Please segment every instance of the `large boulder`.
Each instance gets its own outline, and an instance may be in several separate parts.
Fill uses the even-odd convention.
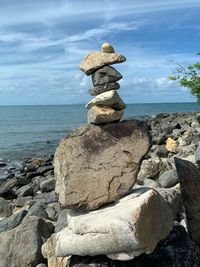
[[[22,223],[14,229],[0,233],[0,266],[5,267],[35,267],[36,265],[45,261],[42,255],[41,250],[42,244],[49,238],[52,233],[54,228],[51,222],[47,222],[37,217],[29,217]]]
[[[71,211],[69,215],[68,227],[62,230],[56,234],[56,256],[61,257],[65,257],[71,255],[79,255],[83,256],[87,255],[91,256],[98,255],[106,255],[112,259],[123,260],[130,260],[143,253],[151,253],[155,248],[160,240],[164,239],[169,233],[173,227],[173,218],[171,209],[166,201],[154,190],[146,188],[138,188],[140,189],[135,189],[133,193],[123,198],[116,203],[98,210],[87,213],[83,213]]]
[[[198,246],[193,242],[192,242],[184,228],[180,225],[175,225],[173,229],[166,239],[160,242],[154,251],[154,252],[148,255],[144,254],[132,260],[128,261],[120,261],[112,260],[103,255],[97,256],[72,256],[70,260],[69,266],[72,267],[126,267],[196,267],[200,266],[200,250]]]
[[[199,246],[200,244],[200,198],[199,194],[200,190],[200,172],[198,168],[192,163],[189,161],[184,160],[177,158],[175,158],[175,163],[177,171],[177,172],[180,182],[181,193],[183,204],[185,208],[187,219],[187,224],[188,232],[192,240],[196,242]]]
[[[74,131],[66,138],[62,140],[55,154],[54,161],[56,184],[55,190],[59,195],[59,200],[63,207],[76,208],[95,209],[106,203],[116,200],[128,193],[132,188],[135,182],[140,166],[140,162],[142,158],[148,151],[150,144],[150,138],[145,124],[136,120],[134,121],[123,121],[119,123],[111,123],[103,126],[89,125],[78,129]]]

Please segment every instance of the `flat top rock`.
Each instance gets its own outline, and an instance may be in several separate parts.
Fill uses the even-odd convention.
[[[134,189],[134,193],[129,195],[118,202],[104,207],[95,211],[80,214],[79,212],[69,215],[69,226],[57,234],[56,256],[81,255],[106,255],[111,258],[121,260],[129,260],[143,253],[149,253],[153,251],[159,241],[167,236],[173,226],[173,218],[171,210],[166,202],[156,191],[146,188]]]
[[[124,55],[113,53],[109,53],[98,51],[97,51],[90,53],[80,64],[80,69],[87,75],[89,75],[93,73],[97,70],[104,66],[119,63],[126,61],[126,59]]]
[[[136,120],[134,121],[124,121],[117,123],[110,123],[103,126],[89,125],[78,129],[74,131],[66,138],[62,140],[56,151],[54,159],[56,186],[55,190],[59,195],[59,200],[62,205],[69,208],[82,208],[91,210],[97,208],[102,205],[118,199],[128,193],[132,188],[135,182],[140,166],[140,162],[142,158],[148,151],[150,144],[150,138],[145,124]]]

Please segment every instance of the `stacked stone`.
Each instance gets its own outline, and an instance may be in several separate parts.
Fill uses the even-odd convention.
[[[68,215],[68,226],[56,233],[44,244],[42,249],[43,255],[50,263],[53,253],[58,258],[65,258],[72,255],[86,256],[105,255],[112,259],[124,261],[133,259],[143,253],[151,253],[155,248],[160,240],[164,239],[169,233],[173,226],[173,219],[172,212],[168,204],[159,193],[149,188],[139,188],[133,189],[142,160],[150,148],[151,142],[147,126],[143,122],[135,120],[118,122],[122,115],[125,105],[115,90],[120,86],[116,83],[122,76],[116,70],[108,65],[125,61],[125,56],[114,54],[114,49],[108,44],[103,44],[103,51],[91,53],[80,65],[81,69],[88,75],[92,74],[92,78],[94,86],[89,92],[96,97],[87,104],[89,125],[75,130],[62,140],[54,155],[54,173],[56,181],[55,190],[59,197],[59,201],[62,207],[70,209]],[[100,126],[95,124],[104,124]]]
[[[116,90],[118,90],[120,87],[119,83],[117,83],[123,76],[114,68],[109,65],[117,63],[122,63],[127,59],[122,55],[116,54],[114,49],[109,43],[104,43],[102,46],[102,51],[94,52],[89,55],[81,62],[80,67],[83,72],[87,75],[92,75],[93,88],[90,89],[89,92],[91,96],[96,96],[85,107],[89,109],[88,114],[88,123],[101,124],[110,123],[108,122],[118,121],[122,118],[124,109],[127,107],[120,97]]]

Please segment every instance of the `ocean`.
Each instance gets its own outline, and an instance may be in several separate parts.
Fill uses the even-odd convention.
[[[63,137],[72,129],[78,127],[87,123],[87,110],[85,110],[84,105],[62,105],[56,106],[0,106],[0,158],[5,160],[14,161],[20,161],[32,158],[36,158],[53,155],[55,150],[61,139]],[[188,112],[200,111],[200,107],[195,103],[172,103],[168,104],[128,104],[124,115],[124,119],[137,118],[143,116],[153,116],[159,113]]]

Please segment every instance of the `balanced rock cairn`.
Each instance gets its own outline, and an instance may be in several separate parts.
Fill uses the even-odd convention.
[[[120,87],[119,83],[117,83],[123,76],[114,68],[109,65],[125,62],[126,58],[122,55],[116,54],[114,49],[109,43],[104,43],[102,46],[102,51],[93,52],[86,57],[80,64],[80,69],[87,75],[92,75],[93,88],[89,90],[90,96],[96,96],[85,107],[89,109],[88,114],[88,123],[100,124],[104,124],[115,121],[119,121],[123,115],[123,110],[127,107],[123,101],[120,97],[116,90],[118,90]]]

